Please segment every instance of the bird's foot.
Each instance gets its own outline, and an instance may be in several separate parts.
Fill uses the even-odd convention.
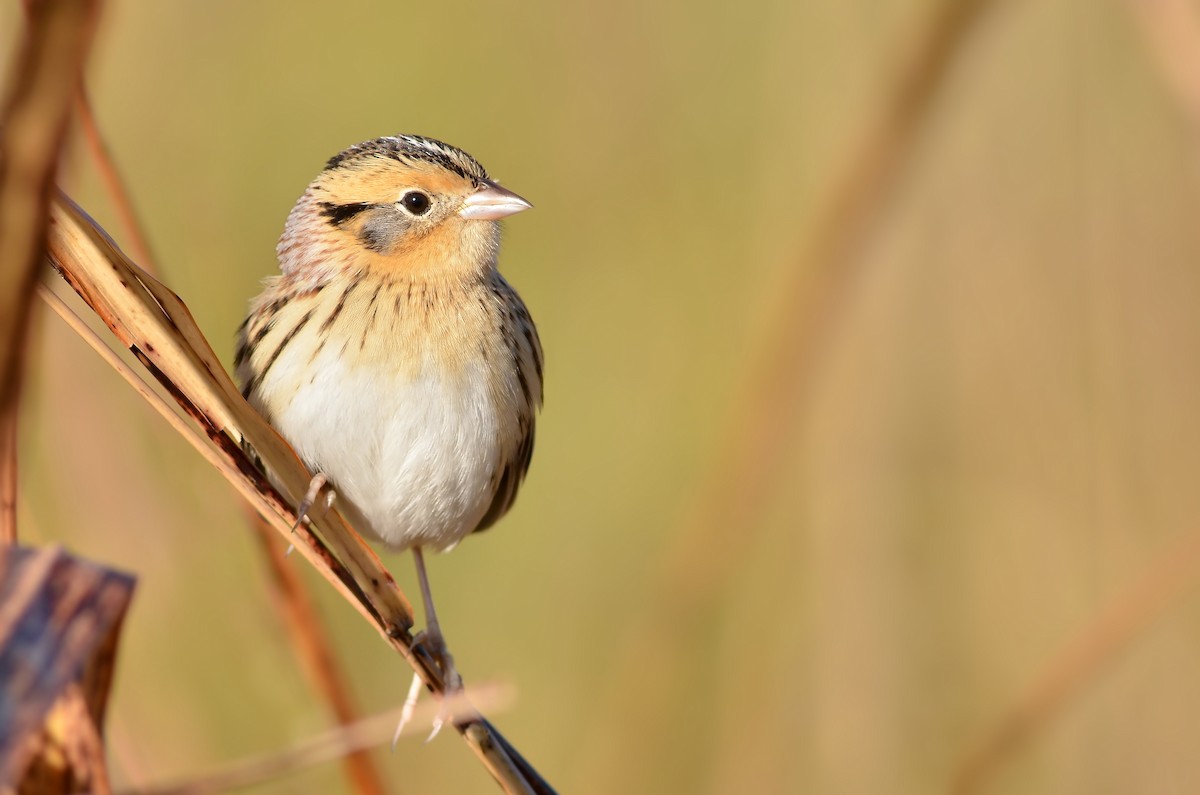
[[[432,740],[439,732],[444,724],[453,718],[449,702],[462,694],[463,682],[454,664],[438,622],[426,571],[423,551],[420,546],[414,546],[413,553],[426,614],[426,629],[415,636],[412,643],[413,652],[424,657],[435,666],[442,679],[442,690],[438,713],[433,724],[433,730],[426,742]],[[409,702],[415,702],[415,694],[420,690],[414,684],[404,711],[411,717]]]
[[[439,629],[431,627],[416,634],[413,641],[413,649],[426,654],[437,666],[441,675],[444,687],[438,712],[433,721],[432,730],[425,742],[430,742],[439,734],[444,725],[453,718],[447,700],[463,692],[464,688],[462,678],[458,673],[447,645]],[[411,720],[419,694],[421,681],[419,676],[414,676],[414,681],[407,696],[393,741],[393,748],[405,725]]]
[[[460,692],[463,688],[462,680],[458,673],[443,635],[438,627],[430,627],[417,633],[413,641],[413,647],[424,651],[437,665],[441,674],[446,692],[452,694]]]

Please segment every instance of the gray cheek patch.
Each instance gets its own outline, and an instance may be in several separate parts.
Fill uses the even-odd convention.
[[[395,248],[403,235],[410,231],[411,219],[398,209],[390,206],[380,206],[364,218],[358,233],[359,239],[366,248],[377,253],[386,254]]]

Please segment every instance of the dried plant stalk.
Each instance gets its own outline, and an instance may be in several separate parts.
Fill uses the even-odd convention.
[[[1191,591],[1200,575],[1200,534],[1192,533],[1174,545],[1143,573],[1139,580],[1101,611],[1044,666],[999,719],[984,733],[956,772],[950,791],[960,795],[982,791],[1007,760],[1045,725],[1111,661],[1185,594]]]
[[[134,258],[142,269],[156,276],[160,273],[147,238],[140,223],[131,198],[97,122],[86,87],[81,84],[75,103],[75,119],[79,126],[90,158],[102,181],[110,202],[116,213]]]
[[[284,775],[380,745],[390,739],[401,715],[402,709],[392,709],[318,734],[279,751],[237,760],[218,769],[185,781],[136,789],[136,795],[211,795],[276,779]],[[490,710],[500,709],[511,702],[511,694],[505,687],[486,684],[472,689],[471,697],[477,707],[480,703]],[[438,706],[426,703],[409,724],[409,732],[415,726],[434,719]],[[119,795],[133,795],[133,790]],[[452,701],[461,697],[451,696]]]
[[[45,0],[32,6],[27,33],[8,86],[0,119],[0,286],[0,412],[0,541],[16,539],[17,415],[26,338],[37,271],[42,264],[47,214],[59,155],[65,136],[72,100],[81,83],[83,66],[93,37],[97,0]]]
[[[329,707],[339,725],[348,727],[360,718],[344,672],[334,653],[324,624],[297,569],[287,558],[282,545],[266,523],[258,516],[251,516],[252,530],[258,542],[257,547],[270,575],[270,585],[278,613],[297,658],[301,660],[311,683]],[[355,791],[361,795],[385,795],[387,789],[377,766],[366,748],[350,749],[342,761],[346,774]]]
[[[786,284],[770,330],[754,357],[754,369],[737,399],[720,448],[702,482],[665,555],[659,581],[671,596],[667,604],[701,605],[712,599],[741,560],[739,553],[753,548],[745,534],[762,523],[758,521],[777,486],[783,456],[793,449],[793,429],[800,418],[819,358],[860,280],[863,261],[859,255],[911,155],[924,124],[970,34],[994,0],[945,0],[933,11],[915,43],[911,59],[898,73],[877,121],[868,127],[837,179]],[[737,532],[737,544],[728,542],[731,532]]]

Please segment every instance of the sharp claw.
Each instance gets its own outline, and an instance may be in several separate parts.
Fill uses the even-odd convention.
[[[413,680],[401,711],[401,715],[392,740],[391,749],[394,752],[403,731],[407,724],[411,722],[419,696],[422,683],[421,678],[414,673]]]
[[[445,706],[445,702],[443,698],[443,704],[433,722],[431,732],[424,742],[427,744],[432,742],[440,732],[443,726],[449,717],[449,711]]]
[[[326,475],[318,472],[311,480],[307,491],[297,508],[296,520],[291,529],[292,534],[296,532],[307,517],[309,512],[316,502],[321,490],[328,482]],[[331,507],[336,496],[335,492],[330,491],[326,498],[326,510]]]

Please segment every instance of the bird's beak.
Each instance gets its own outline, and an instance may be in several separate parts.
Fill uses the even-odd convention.
[[[461,217],[471,220],[497,220],[531,208],[532,204],[520,196],[503,188],[491,181],[485,181],[484,186],[466,198],[459,213]]]

